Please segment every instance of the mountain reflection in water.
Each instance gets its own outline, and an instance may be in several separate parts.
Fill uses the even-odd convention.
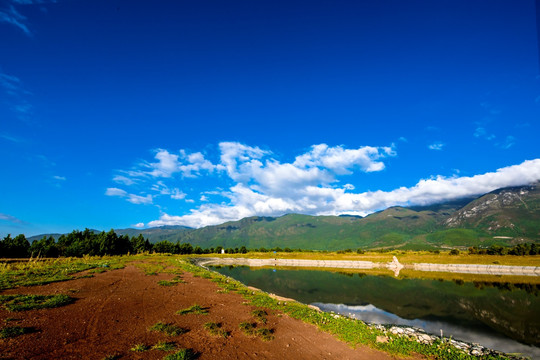
[[[286,297],[293,298],[303,303],[317,305],[325,310],[338,312],[342,309],[344,314],[355,313],[357,317],[365,321],[413,326],[425,329],[429,333],[439,335],[442,328],[445,336],[469,342],[476,342],[488,347],[507,352],[519,352],[540,359],[540,299],[537,285],[519,284],[507,284],[499,277],[496,282],[471,282],[417,279],[413,278],[399,279],[389,276],[381,276],[313,270],[263,269],[251,269],[247,267],[222,267],[215,270],[251,286]]]
[[[464,339],[471,343],[479,343],[486,347],[499,350],[508,353],[523,353],[535,359],[540,359],[540,348],[534,346],[522,344],[503,335],[495,333],[488,328],[483,326],[472,328],[456,324],[449,323],[441,319],[416,319],[410,320],[402,318],[396,315],[378,308],[370,304],[363,306],[352,306],[341,304],[312,303],[324,311],[344,315],[370,323],[381,324],[390,324],[407,326],[424,329],[427,333],[436,334],[440,334],[441,329],[446,337],[451,335],[454,339]]]

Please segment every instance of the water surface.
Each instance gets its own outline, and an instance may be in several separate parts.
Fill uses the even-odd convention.
[[[245,284],[308,304],[313,304],[326,311],[332,311],[374,323],[395,324],[419,327],[430,333],[440,335],[441,329],[445,336],[476,343],[505,352],[525,354],[540,359],[540,302],[538,285],[520,284],[508,284],[503,281],[487,282],[473,282],[415,279],[399,279],[389,276],[378,276],[359,273],[333,272],[320,270],[251,269],[247,266],[213,268],[218,272],[236,279]]]

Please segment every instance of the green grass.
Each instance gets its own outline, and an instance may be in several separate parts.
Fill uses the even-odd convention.
[[[130,350],[134,352],[144,352],[150,349],[149,348],[147,345],[143,344],[135,344]]]
[[[180,350],[173,354],[168,355],[163,358],[163,360],[192,360],[198,358],[198,354],[192,350],[190,349],[180,349]]]
[[[173,324],[158,322],[148,329],[151,331],[154,331],[163,333],[169,336],[175,336],[183,334],[187,332],[189,330],[180,327]]]
[[[33,260],[11,263],[0,263],[0,290],[8,289],[18,287],[42,285],[55,282],[71,280],[77,278],[77,273],[87,270],[107,266],[109,270],[123,268],[127,257],[94,257],[86,256],[82,258],[62,258],[51,260]]]
[[[32,327],[11,326],[0,329],[0,338],[13,338],[22,335],[31,333],[36,332],[36,329]]]
[[[163,286],[174,286],[178,284],[179,283],[185,283],[178,275],[171,280],[162,280],[158,281],[158,285]]]
[[[256,331],[256,335],[260,337],[263,341],[270,341],[274,339],[273,331],[267,328],[261,328]]]
[[[176,349],[176,345],[174,343],[170,342],[160,342],[151,347],[152,350],[168,351],[172,351]]]
[[[263,341],[269,341],[274,339],[273,331],[267,328],[257,328],[257,323],[243,322],[239,324],[239,326],[240,330],[247,336],[256,336],[260,337]]]
[[[180,310],[176,313],[179,315],[195,314],[198,315],[207,315],[208,313],[208,308],[206,307],[202,307],[197,304],[195,304],[185,309]]]
[[[212,335],[226,338],[231,334],[227,331],[222,329],[221,326],[223,326],[219,323],[212,322],[208,322],[204,324],[204,328]]]
[[[268,315],[266,311],[258,309],[252,311],[252,315],[257,321],[262,323],[265,324],[267,323],[267,319],[266,316]]]
[[[247,336],[255,336],[256,334],[256,324],[248,322],[243,322],[239,324],[239,326],[240,330]]]
[[[0,295],[0,302],[7,310],[12,312],[32,310],[48,308],[53,308],[63,306],[71,303],[75,300],[67,295],[60,294],[56,295]]]

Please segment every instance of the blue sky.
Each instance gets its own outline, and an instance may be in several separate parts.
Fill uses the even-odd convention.
[[[540,66],[535,1],[503,1],[220,1],[0,0],[0,235],[24,233],[28,235],[88,228],[103,229],[178,224],[197,227],[255,215],[277,216],[293,212],[311,214],[366,214],[392,205],[423,204],[491,191],[500,187],[540,180]]]

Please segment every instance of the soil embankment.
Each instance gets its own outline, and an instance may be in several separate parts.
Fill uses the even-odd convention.
[[[172,342],[179,348],[190,348],[200,354],[201,359],[393,359],[388,354],[365,347],[355,349],[312,326],[274,311],[268,311],[268,321],[265,326],[273,330],[274,340],[264,342],[258,337],[248,337],[238,328],[241,322],[254,320],[251,313],[256,307],[246,304],[240,295],[233,293],[219,293],[217,285],[206,279],[194,277],[188,272],[180,276],[186,282],[171,286],[160,286],[157,281],[173,279],[173,274],[149,276],[133,266],[129,266],[124,269],[111,271],[80,279],[40,286],[6,290],[1,294],[68,294],[76,299],[74,303],[58,308],[11,313],[1,307],[2,327],[15,325],[35,328],[37,332],[7,339],[0,339],[0,354],[2,359],[103,359],[108,356],[114,356],[118,359],[161,359],[170,352],[151,350],[139,353],[129,350],[137,344],[152,346],[160,342]],[[175,324],[189,331],[181,335],[169,337],[163,334],[149,331],[149,327],[160,322]],[[223,329],[231,333],[227,338],[212,336],[203,328],[206,322],[220,323]],[[208,308],[208,315],[177,315],[176,312],[195,304]]]

